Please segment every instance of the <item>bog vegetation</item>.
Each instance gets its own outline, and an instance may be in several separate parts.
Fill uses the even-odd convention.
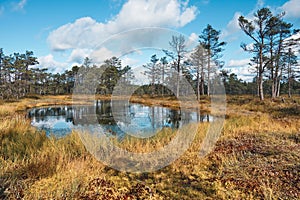
[[[238,79],[236,74],[221,69],[224,64],[221,59],[221,52],[225,50],[226,42],[219,41],[220,31],[215,30],[211,25],[207,25],[199,36],[199,45],[188,57],[185,38],[181,35],[170,38],[170,51],[165,51],[165,57],[159,58],[155,55],[151,56],[150,61],[143,66],[150,83],[137,89],[130,101],[148,104],[176,107],[178,103],[174,95],[179,96],[184,94],[185,90],[180,83],[179,75],[184,76],[192,86],[198,98],[201,109],[209,110],[209,96],[213,94],[210,81],[219,75],[225,86],[227,101],[226,119],[222,133],[212,152],[204,157],[198,157],[200,145],[210,125],[208,122],[198,124],[199,128],[195,139],[189,149],[177,160],[169,166],[152,173],[126,173],[115,170],[99,162],[88,152],[75,131],[63,138],[48,137],[45,133],[32,127],[29,120],[25,116],[26,109],[41,106],[72,103],[71,95],[76,84],[84,94],[89,88],[80,88],[80,83],[87,79],[96,83],[95,92],[102,98],[111,95],[117,82],[130,85],[134,75],[130,66],[122,66],[120,58],[112,57],[99,66],[86,58],[81,66],[74,66],[62,73],[53,74],[46,69],[35,67],[38,62],[32,51],[21,54],[6,55],[0,49],[0,199],[216,199],[300,199],[300,96],[300,83],[296,52],[299,45],[299,39],[293,37],[298,31],[292,28],[292,24],[285,22],[281,15],[274,15],[267,7],[256,11],[254,22],[240,16],[239,24],[243,32],[253,40],[253,45],[241,45],[245,51],[250,52],[253,58],[248,66],[254,77],[252,83]],[[129,139],[117,142],[120,147],[136,152],[150,151],[165,145],[174,136],[172,131],[162,131],[154,138],[142,141]],[[173,92],[161,84],[167,83],[177,86]]]
[[[151,173],[127,173],[118,171],[106,166],[97,160],[86,150],[77,133],[73,132],[64,138],[47,137],[44,132],[37,130],[30,125],[30,120],[24,117],[24,109],[28,107],[59,103],[70,100],[68,96],[50,96],[38,98],[25,98],[16,102],[2,102],[0,106],[1,113],[0,140],[1,144],[0,153],[0,197],[10,199],[121,199],[282,199],[299,199],[300,195],[299,185],[300,141],[299,129],[300,119],[300,98],[287,99],[286,102],[266,100],[262,102],[257,98],[249,96],[228,96],[228,106],[224,128],[221,136],[212,152],[202,158],[198,156],[200,145],[210,124],[206,123],[199,124],[198,132],[195,139],[187,152],[172,164],[158,171]],[[141,141],[127,139],[118,144],[123,148],[135,152],[147,152],[163,145],[172,138],[172,132],[160,132],[153,144],[153,139]]]

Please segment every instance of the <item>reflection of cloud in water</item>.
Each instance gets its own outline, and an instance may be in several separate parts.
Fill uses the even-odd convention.
[[[70,129],[70,127],[68,123],[63,121],[59,121],[57,122],[53,125],[53,129]]]
[[[168,108],[155,106],[151,107],[138,104],[125,103],[122,101],[116,103],[116,112],[112,114],[113,104],[109,101],[99,101],[93,106],[78,106],[74,107],[70,106],[64,106],[41,108],[32,109],[28,113],[28,115],[31,119],[31,125],[46,131],[47,135],[52,134],[56,136],[61,137],[71,132],[71,129],[89,126],[92,132],[96,131],[101,132],[107,135],[121,137],[128,134],[134,137],[143,138],[147,138],[153,136],[160,130],[165,127],[174,128],[179,128],[186,124],[193,122],[202,122],[213,121],[212,116],[200,114],[194,110],[184,111],[172,110]],[[91,120],[96,116],[97,120]],[[90,113],[95,112],[95,116]]]
[[[72,122],[66,122],[66,118],[63,116],[46,116],[41,118],[39,117],[33,117],[31,123],[31,125],[38,128],[38,129],[45,130],[46,134],[48,135],[52,134],[58,137],[60,137],[65,136],[65,135],[70,133],[73,127],[73,126]]]

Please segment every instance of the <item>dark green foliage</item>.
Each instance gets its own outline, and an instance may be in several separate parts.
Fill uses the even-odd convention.
[[[138,89],[132,94],[141,96],[144,95],[151,95],[152,97],[157,96],[163,96],[167,97],[171,96],[175,96],[173,92],[168,88],[160,84],[156,84],[152,85],[148,84],[150,85],[144,85],[138,88]],[[156,91],[155,92],[152,96],[152,90]]]
[[[0,98],[5,100],[10,99],[17,99],[34,95],[34,94],[43,95],[48,95],[71,94],[75,84],[81,84],[84,77],[96,84],[98,84],[96,92],[100,94],[111,94],[116,83],[120,80],[125,83],[130,81],[132,75],[129,66],[123,67],[121,66],[121,62],[118,58],[114,57],[105,61],[105,64],[99,67],[95,65],[91,66],[92,61],[88,58],[85,58],[82,66],[73,66],[71,70],[66,70],[62,73],[49,73],[48,68],[29,68],[29,66],[38,64],[37,58],[33,56],[33,52],[27,50],[25,54],[14,53],[14,55],[6,56],[0,47]],[[90,88],[86,88],[81,91],[86,93]]]

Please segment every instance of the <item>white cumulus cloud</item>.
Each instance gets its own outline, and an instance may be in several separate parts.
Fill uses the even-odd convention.
[[[283,5],[280,9],[286,12],[286,17],[291,18],[296,17],[294,18],[300,17],[300,1],[298,0],[290,0],[288,1],[284,4]]]
[[[130,0],[123,5],[119,13],[112,19],[106,23],[98,22],[90,17],[84,17],[76,20],[75,22],[66,24],[58,28],[50,33],[47,40],[52,50],[64,50],[76,48],[93,48],[114,34],[127,30],[135,28],[152,27],[181,27],[194,20],[197,14],[197,9],[193,6],[188,7],[188,5],[183,3],[179,0],[154,0],[150,1],[146,0]],[[147,40],[147,37],[142,39]]]
[[[248,57],[247,59],[235,60],[230,60],[228,63],[227,67],[233,68],[236,67],[241,67],[248,66],[249,62],[250,64],[250,60]]]
[[[187,47],[191,46],[195,46],[195,44],[198,44],[199,37],[198,34],[197,34],[193,32],[194,33],[191,33],[188,39],[186,46],[189,46]]]
[[[43,68],[48,68],[48,70],[52,73],[59,73],[63,71],[63,69],[65,69],[69,67],[69,63],[59,62],[55,60],[53,55],[51,54],[48,55],[44,56],[38,58],[39,66]]]
[[[76,48],[78,49],[73,49],[70,56],[69,57],[67,61],[69,62],[82,63],[85,57],[89,57],[89,56],[91,52],[91,50],[89,49],[82,49]]]
[[[66,24],[51,32],[49,36],[48,37],[48,41],[50,45],[53,50],[65,50],[75,48],[89,48],[93,47],[94,43],[97,42],[97,34],[100,39],[101,35],[101,31],[105,30],[103,28],[103,24],[97,22],[93,19],[89,17],[82,17],[84,18],[77,19],[74,23],[70,23]]]
[[[235,12],[234,16],[233,17],[228,23],[226,27],[221,33],[221,38],[223,38],[235,36],[234,34],[238,32],[239,30],[240,32],[240,29],[238,19],[242,14],[241,12]],[[235,39],[237,38],[232,38]]]
[[[253,75],[252,71],[251,73],[248,67],[237,67],[239,68],[234,68],[230,69],[230,73],[234,73],[237,74],[238,78],[243,80],[244,81],[251,82],[253,79],[255,75],[254,73]]]
[[[93,63],[102,64],[104,60],[108,59],[114,56],[118,57],[119,56],[115,54],[111,51],[104,47],[102,47],[94,51],[91,52],[90,57]]]
[[[253,76],[254,78],[255,74],[253,74],[252,70],[250,70],[249,63],[251,62],[249,57],[244,59],[234,60],[235,59],[229,60],[229,61],[227,65],[226,65],[224,69],[229,70],[229,73],[234,73],[238,75],[238,79],[239,78],[243,80],[248,82],[253,80]]]

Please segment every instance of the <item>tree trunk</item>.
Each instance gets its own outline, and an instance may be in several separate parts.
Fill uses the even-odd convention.
[[[176,96],[179,97],[179,90],[180,76],[180,57],[178,54],[177,65],[177,85]]]
[[[205,77],[204,70],[204,66],[203,65],[205,64],[203,64],[201,70],[201,78],[200,83],[201,81],[201,93],[199,94],[204,95],[205,91],[204,90],[204,75]]]
[[[179,97],[179,80],[180,76],[178,72],[177,77],[177,81],[176,85],[177,83],[176,92],[176,97]]]
[[[208,71],[207,88],[207,96],[210,96],[210,66],[211,68],[210,63],[210,50],[208,50],[208,69],[207,67]]]
[[[271,93],[271,98],[274,99],[275,99],[275,85],[274,80],[272,80]]]
[[[256,83],[257,87],[256,92],[256,94],[259,98],[259,66],[257,62],[257,70]]]
[[[165,68],[163,63],[162,68],[162,91],[161,91],[162,93],[162,97],[164,97],[164,72],[165,74],[164,69],[165,71],[164,67]]]
[[[205,88],[204,81],[202,78],[200,82],[201,82],[201,93],[200,94],[204,95],[205,93]]]
[[[199,102],[200,98],[200,76],[199,67],[198,65],[197,74],[197,99]]]
[[[291,48],[289,48],[289,52],[288,63],[288,95],[290,99],[292,95],[291,94],[291,61],[290,56],[291,58],[290,54],[291,56]]]
[[[280,91],[281,83],[280,85],[280,80],[279,78],[278,83],[276,94],[276,97],[279,97],[280,95]]]
[[[278,62],[277,64],[274,60],[273,50],[274,46],[273,42],[274,38],[272,37],[271,36],[270,45],[270,58],[271,74],[272,85],[271,90],[271,95],[272,99],[275,99],[276,98],[277,88],[278,69]]]
[[[259,96],[261,101],[265,100],[264,99],[263,85],[263,81],[262,74],[260,74],[259,81]]]
[[[288,86],[288,95],[290,99],[292,97],[291,92],[291,79],[289,77]]]
[[[263,45],[261,45],[265,42],[263,42],[263,37],[262,39],[262,43],[260,46],[259,55],[259,65],[258,74],[259,94],[260,100],[263,101],[264,99],[263,84],[263,70],[264,72],[263,67]]]

